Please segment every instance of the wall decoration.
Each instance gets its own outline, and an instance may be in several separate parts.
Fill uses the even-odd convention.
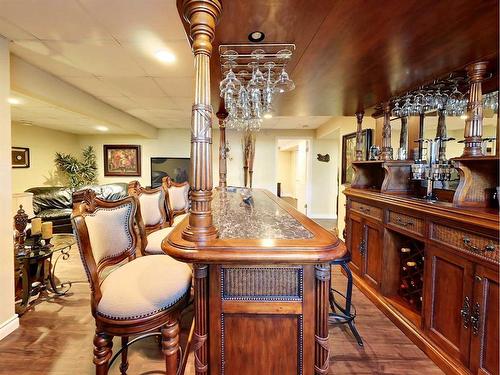
[[[161,185],[163,177],[169,176],[173,182],[180,183],[187,181],[189,181],[190,161],[190,158],[181,158],[159,157],[151,157],[151,187],[155,188]]]
[[[243,161],[244,177],[244,185],[246,188],[248,184],[250,188],[252,188],[253,174],[253,167],[255,156],[255,147],[256,137],[255,132],[249,131],[251,130],[247,130],[243,133],[242,140]]]
[[[15,168],[29,168],[30,166],[30,159],[29,148],[17,147],[12,147],[11,155],[12,159],[12,167]]]
[[[141,152],[140,145],[104,145],[104,176],[141,176]]]
[[[74,156],[70,154],[65,154],[56,152],[55,159],[54,159],[57,169],[63,173],[68,180],[70,188],[78,188],[85,185],[97,184],[97,165],[95,152],[92,146],[89,146],[82,150],[82,160],[79,160]]]
[[[321,162],[329,162],[330,160],[330,155],[328,154],[323,155],[319,154],[317,154],[317,160]]]
[[[353,175],[352,161],[354,161],[356,156],[356,132],[342,136],[342,163],[341,180],[341,184],[351,184]],[[362,131],[363,139],[363,160],[367,160],[370,147],[372,143],[372,129],[366,129]]]

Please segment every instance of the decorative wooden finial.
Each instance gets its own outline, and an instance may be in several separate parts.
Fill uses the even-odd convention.
[[[212,41],[215,35],[215,27],[222,11],[221,1],[216,0],[183,0],[183,12],[185,20],[190,23],[190,36],[193,40],[192,47],[194,55],[195,77],[195,98],[192,111],[191,136],[191,166],[190,183],[192,192],[191,199],[191,207],[188,225],[182,233],[184,239],[195,242],[204,242],[215,239],[217,235],[217,231],[213,224],[211,208],[212,190],[213,185],[212,176],[212,153],[211,149],[212,139],[212,109],[210,101],[210,59],[212,51]]]
[[[464,131],[465,145],[462,157],[469,157],[482,156],[481,144],[482,142],[483,120],[482,89],[482,82],[486,73],[488,62],[477,62],[466,67],[468,77],[470,81],[469,99],[467,107],[467,117],[465,121],[465,129]]]
[[[386,102],[384,108],[384,119],[382,135],[382,142],[381,155],[380,153],[381,160],[393,160],[393,150],[391,144],[391,135],[390,112],[390,102]]]
[[[356,155],[355,160],[358,161],[362,161],[363,159],[363,147],[362,126],[362,122],[364,114],[364,111],[359,111],[355,113],[357,120],[356,141]]]

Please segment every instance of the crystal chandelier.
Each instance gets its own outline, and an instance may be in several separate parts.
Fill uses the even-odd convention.
[[[228,114],[225,120],[225,126],[230,129],[256,131],[260,130],[263,119],[273,117],[274,94],[281,94],[292,90],[296,87],[286,71],[286,65],[290,60],[296,45],[290,44],[260,44],[257,49],[255,44],[241,44],[239,45],[219,45],[219,52],[224,79],[220,83],[220,95],[224,101],[225,108]]]

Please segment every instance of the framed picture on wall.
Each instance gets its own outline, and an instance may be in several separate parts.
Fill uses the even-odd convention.
[[[162,178],[168,176],[176,183],[181,183],[189,180],[190,162],[190,158],[181,158],[159,157],[151,157],[151,187],[154,188],[160,186],[162,182]]]
[[[141,152],[140,145],[104,145],[103,156],[104,154],[104,176],[141,176]]]
[[[12,147],[11,155],[12,161],[12,168],[29,168],[30,166],[30,155],[29,148],[17,147]]]
[[[353,174],[352,161],[355,160],[356,152],[356,132],[342,136],[342,157],[341,184],[349,184],[352,182]],[[368,160],[368,156],[369,150],[372,144],[372,129],[366,129],[362,131],[363,137],[363,160]]]

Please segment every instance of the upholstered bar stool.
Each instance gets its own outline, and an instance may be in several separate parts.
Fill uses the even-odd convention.
[[[354,320],[356,316],[356,310],[351,301],[352,297],[352,288],[353,284],[352,273],[349,267],[349,263],[351,260],[350,252],[347,252],[345,256],[330,262],[330,266],[335,265],[339,265],[345,272],[347,279],[347,283],[346,294],[344,295],[340,292],[336,290],[331,286],[329,293],[329,300],[331,311],[329,314],[329,322],[333,324],[347,324],[355,338],[359,346],[363,346],[363,341],[355,326]],[[338,302],[339,297],[345,300],[345,304],[343,305]],[[336,300],[336,296],[338,296]]]
[[[166,200],[166,191],[163,186],[156,188],[150,189],[142,187],[138,181],[130,181],[128,188],[128,195],[137,197],[140,202],[140,209],[147,237],[147,244],[144,249],[145,255],[158,254],[165,254],[161,248],[161,244],[163,240],[170,232],[174,228],[169,225],[171,221],[166,210],[167,205]]]
[[[185,218],[189,212],[190,204],[189,196],[190,186],[188,182],[179,183],[173,182],[169,176],[168,176],[162,178],[162,185],[167,192],[167,204],[168,210],[170,214],[171,221],[170,225],[174,226],[181,222]]]
[[[129,336],[138,335],[131,343],[143,337],[154,335],[161,328],[162,350],[166,359],[166,374],[171,375],[176,374],[180,356],[179,335],[179,316],[186,305],[190,296],[191,270],[187,265],[164,255],[153,255],[136,258],[136,254],[147,241],[140,211],[140,204],[138,198],[131,196],[112,202],[104,201],[96,198],[93,190],[87,190],[74,197],[74,204],[72,222],[83,264],[87,274],[91,289],[91,310],[96,322],[96,331],[94,339],[94,361],[97,375],[105,375],[116,356],[121,354],[120,372],[125,375],[128,367],[127,355],[129,343]],[[112,340],[113,336],[120,336],[122,340],[122,348],[109,363],[112,355]]]

